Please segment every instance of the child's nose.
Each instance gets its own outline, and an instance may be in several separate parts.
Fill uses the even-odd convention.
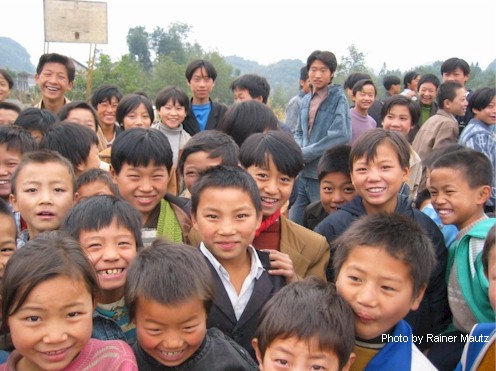
[[[119,258],[119,254],[117,248],[113,245],[107,245],[109,246],[104,246],[103,255],[103,259],[107,261],[112,260],[118,260]]]
[[[60,343],[65,342],[68,338],[68,336],[66,332],[66,327],[62,324],[57,323],[53,323],[47,328],[48,332],[43,338],[43,342],[47,344]]]
[[[364,285],[360,290],[358,294],[357,301],[360,304],[367,307],[374,307],[377,303],[377,293],[375,289],[370,286],[372,285]]]
[[[264,189],[265,187],[265,192],[269,193],[270,194],[275,194],[278,190],[278,185],[276,180],[274,179],[269,179],[265,184]]]

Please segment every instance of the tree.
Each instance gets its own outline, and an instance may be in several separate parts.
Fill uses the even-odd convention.
[[[136,58],[142,67],[146,70],[151,70],[152,64],[150,57],[149,42],[149,34],[142,25],[138,27],[130,28],[127,35],[127,41],[129,52],[132,58]]]
[[[363,72],[372,75],[371,71],[366,67],[365,62],[365,54],[361,52],[352,44],[347,48],[348,54],[342,57],[339,64],[336,72],[336,76],[340,80],[344,81],[349,74],[355,72]]]
[[[185,63],[187,58],[187,50],[189,45],[186,41],[191,28],[190,26],[179,22],[172,23],[167,31],[160,27],[156,27],[151,35],[150,40],[152,46],[158,58],[165,56],[169,56],[177,63]]]

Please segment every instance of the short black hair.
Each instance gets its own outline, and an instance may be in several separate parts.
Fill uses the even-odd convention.
[[[96,88],[91,97],[91,105],[96,109],[99,104],[106,101],[110,103],[114,96],[119,102],[123,96],[118,87],[114,85],[109,85],[105,84],[100,86]]]
[[[243,101],[231,104],[228,108],[221,120],[217,130],[229,134],[240,147],[252,133],[260,133],[269,130],[277,130],[279,121],[270,107],[256,100],[250,100],[248,101]]]
[[[98,146],[98,138],[95,131],[84,125],[71,122],[60,122],[46,132],[40,144],[40,149],[47,149],[57,151],[71,162],[74,168],[86,162],[93,145]]]
[[[108,171],[98,168],[91,168],[81,173],[77,179],[77,189],[87,184],[93,183],[98,181],[104,183],[109,188],[113,195],[119,196],[119,192],[117,187]]]
[[[261,312],[254,337],[263,359],[267,348],[276,340],[294,337],[301,341],[309,341],[316,338],[319,350],[331,351],[338,357],[340,371],[347,364],[355,342],[354,323],[353,311],[347,302],[338,294],[334,285],[314,276],[289,284],[281,289],[266,303]]]
[[[408,266],[413,288],[413,297],[417,297],[421,290],[426,287],[436,263],[434,249],[428,235],[414,220],[403,215],[395,213],[377,213],[379,214],[364,215],[352,223],[334,242],[335,249],[333,265],[337,276],[352,250],[364,246],[383,249],[392,257],[401,261]]]
[[[346,89],[353,89],[354,85],[359,81],[365,79],[371,79],[371,77],[369,74],[361,72],[356,72],[349,74],[346,78],[343,84],[343,88]]]
[[[177,244],[161,239],[156,239],[150,246],[140,251],[134,259],[130,266],[126,277],[125,294],[125,301],[131,321],[135,320],[136,310],[141,299],[152,300],[165,305],[174,305],[193,298],[200,299],[207,315],[214,301],[214,283],[211,271],[201,252],[196,248],[183,244]],[[187,271],[188,278],[183,277]]]
[[[8,71],[4,69],[0,69],[0,74],[7,82],[9,86],[9,89],[12,89],[14,84],[14,81],[12,77]]]
[[[117,136],[112,146],[111,157],[111,164],[116,174],[120,173],[122,166],[126,163],[135,167],[140,166],[147,166],[152,162],[157,166],[165,166],[169,174],[171,170],[173,162],[173,156],[171,147],[168,139],[165,134],[158,130],[149,128],[148,129],[136,127],[125,131]]]
[[[270,86],[266,78],[262,76],[255,74],[244,74],[237,78],[231,83],[230,88],[233,92],[237,89],[243,89],[247,90],[252,98],[262,97],[262,102],[267,104],[268,99],[270,92]]]
[[[304,81],[305,81],[309,78],[307,66],[305,65],[300,68],[300,75],[299,80]]]
[[[213,81],[215,81],[217,77],[217,72],[214,66],[211,62],[201,59],[191,61],[188,65],[185,72],[185,77],[189,83],[195,71],[198,69],[204,68],[207,74],[207,77],[212,78]]]
[[[417,125],[420,118],[421,112],[419,104],[408,97],[403,95],[395,95],[388,98],[383,102],[381,109],[381,121],[385,121],[384,120],[392,108],[397,105],[407,107],[411,117],[411,127]]]
[[[440,109],[444,109],[444,102],[446,99],[450,101],[451,102],[455,99],[457,94],[457,90],[463,88],[463,86],[459,83],[455,81],[446,81],[440,85],[438,90],[436,99],[439,107]]]
[[[43,136],[48,129],[56,123],[60,121],[56,115],[49,111],[45,109],[41,109],[34,107],[29,107],[21,111],[21,112],[13,124],[20,126],[29,131],[38,130]]]
[[[487,234],[484,244],[481,256],[481,259],[483,266],[484,271],[486,275],[487,277],[488,275],[489,257],[490,251],[496,248],[496,224],[494,224],[490,229]]]
[[[393,85],[401,85],[401,81],[399,77],[395,75],[385,75],[383,79],[383,85],[387,92]]]
[[[470,111],[477,110],[481,111],[490,105],[496,94],[496,88],[492,87],[492,88],[488,87],[484,87],[478,89],[471,95],[469,103],[469,107]]]
[[[0,103],[0,109],[9,110],[17,112],[19,115],[21,111],[21,107],[15,103],[3,101],[1,102]]]
[[[88,198],[80,202],[70,209],[62,222],[60,229],[78,241],[82,231],[98,231],[109,226],[115,219],[119,225],[124,227],[130,231],[135,236],[136,245],[139,250],[143,245],[141,231],[142,226],[140,213],[131,205],[127,202],[118,197],[111,195],[97,195]]]
[[[358,81],[353,85],[352,92],[353,96],[355,96],[357,92],[362,91],[363,87],[367,85],[371,85],[374,89],[374,95],[377,95],[377,89],[374,83],[371,79],[362,79]]]
[[[342,144],[344,145],[338,145],[330,148],[325,151],[319,160],[317,167],[317,172],[319,183],[328,173],[341,173],[350,178],[350,169],[349,160],[351,149],[351,145]]]
[[[64,55],[59,54],[55,53],[48,53],[42,55],[39,60],[36,70],[36,74],[40,75],[46,63],[57,63],[63,65],[66,69],[68,77],[69,82],[73,82],[75,78],[75,71],[76,73],[75,65],[72,59]]]
[[[124,128],[124,118],[131,112],[137,108],[142,104],[144,105],[150,117],[151,123],[153,123],[155,116],[153,107],[152,103],[149,98],[145,95],[141,94],[129,94],[121,98],[116,110],[116,121]]]
[[[301,149],[295,140],[291,133],[271,130],[265,133],[256,133],[249,136],[244,142],[240,148],[239,159],[240,164],[246,169],[251,166],[255,166],[267,169],[268,167],[269,158],[273,161],[276,166],[278,171],[292,178],[296,178],[304,166],[303,155]]]
[[[470,67],[468,63],[464,60],[456,57],[452,57],[444,61],[441,66],[441,74],[448,73],[452,72],[459,68],[463,71],[464,75],[467,76],[470,74]]]
[[[155,102],[156,109],[159,111],[161,107],[167,104],[167,101],[172,100],[173,105],[177,103],[185,108],[186,113],[188,112],[190,103],[187,95],[184,91],[177,87],[173,86],[166,86],[158,93]]]
[[[19,126],[13,125],[8,125],[4,126],[0,126],[0,145],[5,143],[7,151],[17,151],[21,155],[26,152],[32,151],[37,149],[38,145],[34,138],[30,134],[27,130]]]
[[[410,84],[412,81],[413,80],[419,76],[419,73],[416,71],[410,71],[406,73],[403,79],[404,87],[407,88],[408,84]]]
[[[493,186],[493,166],[488,157],[484,154],[468,147],[465,148],[465,149],[448,153],[441,156],[434,161],[430,167],[430,171],[441,168],[447,168],[457,170],[461,173],[462,180],[466,181],[471,189],[474,189],[481,186]]]
[[[333,52],[327,51],[316,50],[311,53],[307,59],[307,70],[309,71],[312,64],[317,60],[323,63],[329,69],[331,73],[335,72],[337,68],[337,62],[336,57]]]
[[[439,78],[436,75],[427,73],[429,74],[425,74],[421,75],[418,85],[419,89],[423,83],[432,83],[436,88],[437,89],[439,88],[440,82]]]
[[[66,104],[59,110],[58,115],[58,116],[61,121],[65,121],[69,115],[71,111],[75,110],[76,109],[83,109],[88,111],[91,112],[95,122],[95,131],[98,129],[99,125],[99,120],[98,115],[94,108],[88,103],[84,101],[73,101],[71,102]]]
[[[178,161],[178,168],[181,175],[184,175],[184,165],[187,158],[192,154],[199,152],[206,152],[209,159],[221,158],[221,164],[231,166],[236,166],[238,163],[239,151],[239,147],[230,135],[216,130],[205,130],[196,134],[184,145]]]
[[[208,169],[203,173],[198,181],[194,185],[191,192],[191,214],[196,215],[197,210],[202,193],[207,189],[214,188],[226,189],[227,188],[236,188],[249,195],[255,208],[257,215],[260,215],[262,211],[262,206],[258,187],[252,176],[245,170],[238,166],[230,166],[220,165]]]

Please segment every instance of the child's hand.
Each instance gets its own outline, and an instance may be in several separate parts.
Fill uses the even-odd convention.
[[[290,257],[286,254],[272,249],[262,250],[262,251],[269,253],[270,263],[270,270],[267,272],[272,275],[280,275],[285,277],[287,283],[298,281],[299,279],[295,272],[293,267],[293,263]]]

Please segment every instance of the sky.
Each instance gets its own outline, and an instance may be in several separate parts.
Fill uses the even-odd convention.
[[[157,26],[167,29],[174,22],[184,23],[192,27],[188,42],[198,42],[205,51],[216,51],[225,56],[234,55],[266,65],[285,59],[298,59],[304,61],[311,52],[318,49],[332,51],[339,60],[348,54],[348,46],[353,45],[365,55],[366,65],[378,72],[385,62],[388,69],[408,70],[418,66],[453,57],[460,57],[471,63],[478,63],[483,70],[496,58],[496,0],[419,0],[409,1],[387,0],[316,0],[312,1],[278,0],[252,0],[248,1],[224,0],[178,0],[99,0],[107,3],[108,35],[108,45],[97,45],[98,50],[109,55],[115,61],[128,52],[126,41],[127,32],[131,27],[144,26],[150,33]],[[10,37],[26,48],[35,67],[39,57],[45,50],[43,0],[2,0],[2,18],[0,22],[0,36]],[[69,55],[84,64],[91,54],[89,44],[52,43],[48,44],[48,51]]]

